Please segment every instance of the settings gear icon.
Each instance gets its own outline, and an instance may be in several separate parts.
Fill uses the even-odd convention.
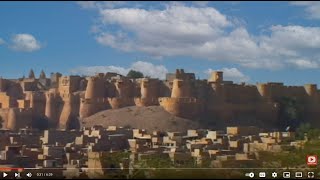
[[[277,173],[275,172],[273,172],[272,175],[273,178],[276,178],[277,177]]]

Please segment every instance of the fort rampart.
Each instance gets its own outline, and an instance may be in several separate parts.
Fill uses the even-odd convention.
[[[29,125],[32,119],[46,117],[48,120],[50,127],[67,128],[70,122],[90,116],[102,110],[122,108],[128,106],[151,106],[158,105],[163,107],[167,111],[176,116],[193,119],[201,116],[205,116],[212,121],[221,122],[227,122],[246,121],[246,119],[253,119],[261,121],[273,122],[277,120],[279,111],[278,102],[284,97],[292,97],[298,100],[305,105],[304,113],[306,118],[314,123],[320,115],[319,96],[319,91],[315,84],[306,84],[302,86],[286,86],[282,83],[277,82],[259,83],[255,85],[250,85],[243,83],[239,84],[235,84],[231,81],[224,81],[223,76],[223,72],[219,71],[212,72],[208,80],[196,80],[194,73],[185,73],[183,69],[177,69],[175,73],[168,74],[166,80],[153,79],[149,78],[132,79],[113,73],[100,73],[95,76],[86,77],[74,76],[63,76],[60,74],[52,74],[51,79],[46,77],[44,73],[41,73],[41,81],[38,78],[11,80],[0,78],[0,115],[4,121],[5,128],[12,129]],[[16,90],[26,82],[37,85],[26,87],[28,91],[24,90]],[[9,85],[15,89],[9,88]]]

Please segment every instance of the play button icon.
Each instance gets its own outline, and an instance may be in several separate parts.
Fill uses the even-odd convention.
[[[3,172],[3,178],[7,177],[9,175],[7,173]]]

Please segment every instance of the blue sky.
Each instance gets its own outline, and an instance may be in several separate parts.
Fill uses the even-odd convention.
[[[187,71],[194,71],[199,78],[207,78],[210,71],[222,69],[225,73],[225,79],[237,82],[245,81],[249,83],[276,81],[291,85],[301,85],[307,83],[316,83],[320,86],[320,3],[314,2],[168,2],[93,2],[1,2],[0,11],[0,76],[7,78],[17,78],[27,74],[32,67],[37,76],[43,68],[48,75],[52,72],[60,72],[64,74],[93,74],[100,71],[112,71],[124,74],[131,69],[139,70],[150,76],[163,78],[166,72],[172,72],[177,68],[183,68]]]

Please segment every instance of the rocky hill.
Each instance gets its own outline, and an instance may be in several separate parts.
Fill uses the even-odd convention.
[[[186,119],[174,116],[166,111],[160,106],[139,107],[135,106],[131,106],[129,107],[123,107],[125,108],[107,110],[99,112],[82,120],[82,126],[86,127],[90,127],[94,125],[101,125],[105,127],[110,126],[119,126],[137,128],[141,129],[145,129],[149,131],[155,130],[166,131],[185,131],[188,129],[192,129],[205,128],[193,120]]]

